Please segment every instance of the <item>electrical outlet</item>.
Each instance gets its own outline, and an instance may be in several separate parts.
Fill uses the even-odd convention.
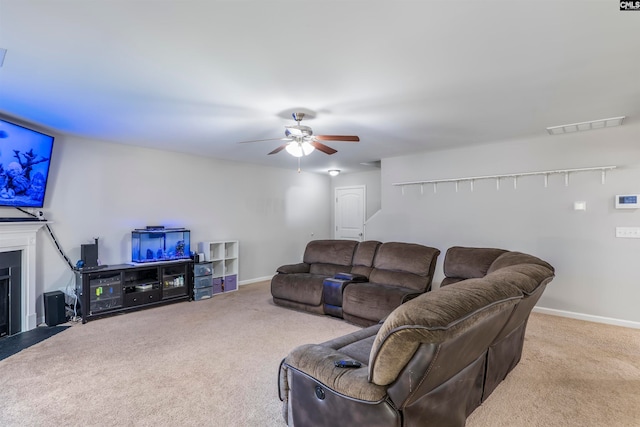
[[[640,238],[640,227],[616,227],[616,237],[619,238]]]

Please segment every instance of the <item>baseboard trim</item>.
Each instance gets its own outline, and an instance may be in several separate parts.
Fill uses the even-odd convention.
[[[534,307],[532,312],[570,318],[587,321],[631,328],[640,329],[640,322],[631,321],[619,319],[574,312],[540,307]]]
[[[250,284],[258,282],[270,280],[273,276],[265,276],[263,277],[255,278],[241,281],[239,282],[239,286]]]
[[[640,329],[640,322],[630,321],[626,320],[586,314],[562,310],[540,307],[533,307],[533,312],[534,312],[562,317],[570,318],[587,321],[631,328]],[[239,286],[270,280],[273,276],[265,276],[256,278],[240,281]]]

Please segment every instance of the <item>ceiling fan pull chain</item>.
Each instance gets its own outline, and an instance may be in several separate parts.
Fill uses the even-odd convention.
[[[297,172],[300,173],[301,173],[301,166],[300,168],[301,157],[299,157],[297,158],[298,162],[298,168]]]

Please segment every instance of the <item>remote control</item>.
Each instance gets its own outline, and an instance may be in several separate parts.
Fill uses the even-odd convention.
[[[361,367],[361,363],[357,361],[351,360],[342,360],[334,362],[334,365],[339,368],[357,368]]]

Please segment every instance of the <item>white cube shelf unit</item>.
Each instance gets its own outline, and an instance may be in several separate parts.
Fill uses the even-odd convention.
[[[238,240],[231,240],[227,241],[198,242],[198,252],[204,254],[205,261],[210,261],[213,266],[213,294],[224,292],[228,292],[237,290],[238,284],[238,274],[239,268],[238,264],[239,244]]]

